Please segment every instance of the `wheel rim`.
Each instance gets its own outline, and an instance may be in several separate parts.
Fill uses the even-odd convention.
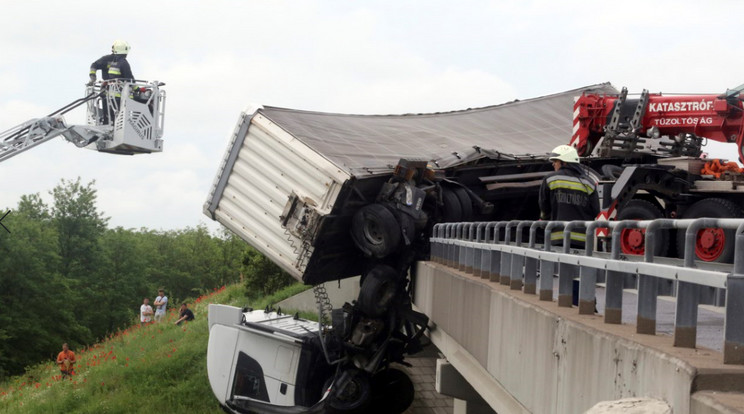
[[[639,229],[623,229],[621,235],[621,249],[624,254],[637,255],[641,255],[645,254],[645,229]]]
[[[368,243],[375,245],[379,245],[384,242],[384,238],[383,231],[375,220],[371,220],[369,217],[365,217],[364,236]]]
[[[716,260],[720,257],[724,250],[726,239],[723,229],[719,228],[704,228],[697,233],[695,249],[697,255],[701,260],[710,262]]]

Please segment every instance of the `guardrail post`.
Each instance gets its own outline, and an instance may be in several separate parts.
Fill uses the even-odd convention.
[[[448,238],[449,242],[448,249],[448,256],[447,265],[450,267],[456,267],[456,263],[458,255],[457,245],[455,243],[457,236],[457,231],[459,224],[457,223],[452,223],[450,226],[450,234]]]
[[[645,274],[639,274],[636,332],[640,334],[656,335],[656,316],[658,299],[659,283],[659,279],[655,277]],[[668,219],[658,219],[650,222],[646,228],[644,245],[645,249],[644,256],[644,261],[650,263],[654,261],[654,251],[656,243],[656,233],[662,229],[671,227],[673,221]],[[639,225],[644,224],[641,221]]]
[[[464,259],[461,264],[460,269],[464,272],[472,274],[473,272],[473,265],[474,251],[475,247],[473,243],[473,240],[475,236],[475,231],[476,223],[469,223],[465,225],[466,232],[465,241],[463,245],[464,249]]]
[[[521,290],[522,286],[522,279],[523,269],[525,262],[525,256],[520,254],[512,254],[511,262],[510,283],[510,290]],[[524,227],[533,223],[532,221],[522,221],[518,223],[516,231],[516,245],[521,247],[522,243]]]
[[[496,250],[491,250],[491,255],[490,276],[489,280],[493,282],[500,282],[501,272],[501,261],[502,255],[500,251]],[[494,238],[493,240],[494,244],[500,244],[499,236],[500,230],[506,226],[508,222],[498,222],[495,227],[494,232]]]
[[[697,322],[699,298],[700,294],[699,286],[691,283],[679,281],[677,289],[677,297],[675,319],[674,342],[674,346],[678,347],[695,348],[696,344]],[[695,267],[694,261],[696,256],[695,249],[697,231],[704,227],[708,227],[716,220],[708,219],[699,219],[692,222],[685,232],[685,240],[684,267]]]
[[[439,233],[442,226],[441,224],[434,224],[432,231],[433,237],[430,242],[431,246],[430,253],[430,261],[438,263],[441,244],[440,234]]]
[[[476,244],[473,254],[473,274],[478,277],[482,277],[482,257],[484,252],[482,244],[483,241],[481,237],[481,230],[486,226],[486,222],[481,222],[477,224],[475,240]]]
[[[491,265],[492,251],[487,248],[489,247],[485,245],[481,257],[481,278],[486,279],[490,279],[491,271]],[[490,243],[489,238],[489,231],[496,226],[496,223],[488,223],[485,228],[484,241]]]
[[[510,281],[511,266],[511,262],[512,254],[504,249],[501,256],[501,266],[499,283],[502,285],[509,285]],[[505,238],[504,245],[509,246],[511,242],[511,234],[512,230],[518,223],[515,221],[511,221],[507,223],[505,233]]]
[[[467,236],[467,229],[470,223],[460,223],[458,226],[458,235],[457,239],[458,253],[458,259],[455,268],[461,271],[465,270],[466,248],[464,242]]]
[[[571,307],[573,303],[573,278],[577,273],[577,266],[561,262],[558,265],[558,307]],[[563,233],[563,241],[562,252],[565,254],[570,254],[571,243],[571,239],[570,235],[572,230],[577,227],[585,223],[582,221],[571,221],[564,226]]]
[[[553,261],[542,259],[540,262],[539,298],[542,301],[552,301],[553,297],[553,276],[555,272],[555,264]],[[544,250],[548,252],[552,251],[551,237],[553,229],[564,226],[564,222],[552,221],[547,224],[544,236]]]
[[[526,257],[525,260],[524,283],[524,293],[529,294],[536,294],[538,265],[538,261],[536,258]],[[544,221],[539,221],[537,222],[533,222],[530,228],[529,248],[535,249],[538,228],[544,228],[548,223]]]
[[[597,274],[598,270],[594,268],[586,266],[580,266],[580,273],[579,296],[579,314],[589,315],[593,315],[596,308],[596,292]],[[596,237],[596,229],[602,227],[607,228],[609,222],[601,221],[594,221],[588,223],[586,230],[585,254],[588,258],[593,255]]]
[[[626,273],[608,270],[606,273],[605,311],[604,322],[610,324],[622,324],[622,305],[624,282]],[[620,221],[614,228],[612,234],[612,243],[611,260],[620,260],[620,241],[622,230],[627,227],[635,225],[635,221]]]
[[[728,276],[726,284],[726,298],[724,332],[724,364],[744,364],[744,223],[738,227],[736,232],[735,247],[734,269],[732,274]]]

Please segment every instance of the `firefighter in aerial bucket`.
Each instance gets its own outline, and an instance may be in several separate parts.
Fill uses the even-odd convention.
[[[112,46],[112,53],[108,55],[103,56],[91,64],[90,71],[90,79],[89,86],[94,85],[97,79],[97,71],[101,70],[101,76],[104,82],[101,90],[106,90],[106,88],[116,88],[121,86],[107,85],[107,81],[117,79],[133,81],[134,79],[127,57],[130,50],[130,46],[126,41],[120,40],[115,40]],[[110,118],[112,122],[115,120],[115,112],[118,108],[120,103],[121,94],[121,90],[112,90],[110,95],[106,94],[102,95],[103,107],[103,123],[108,124]],[[108,96],[111,96],[115,102],[113,108],[110,108]]]

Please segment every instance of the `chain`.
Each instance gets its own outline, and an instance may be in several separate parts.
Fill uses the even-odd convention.
[[[332,305],[329,298],[324,284],[318,284],[313,287],[313,291],[315,296],[316,304],[318,305],[319,313],[319,320],[322,324],[327,325],[330,323],[329,320],[330,312],[332,309]]]

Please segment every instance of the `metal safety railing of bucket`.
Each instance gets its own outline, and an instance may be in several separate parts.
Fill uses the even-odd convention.
[[[725,289],[725,313],[723,359],[725,364],[744,364],[744,219],[718,219],[702,218],[680,220],[662,219],[647,221],[530,221],[443,223],[434,226],[431,240],[431,260],[492,281],[496,281],[527,294],[538,294],[540,300],[553,301],[554,274],[558,276],[558,307],[572,307],[573,278],[579,276],[578,310],[580,314],[595,314],[597,275],[605,271],[605,304],[604,323],[620,325],[622,314],[622,296],[626,275],[637,275],[638,298],[637,333],[655,335],[658,287],[661,280],[676,281],[676,308],[674,326],[674,346],[692,348],[696,346],[698,307],[701,287]],[[674,264],[654,262],[653,249],[647,248],[642,261],[623,260],[619,243],[612,243],[611,254],[598,256],[595,251],[595,233],[600,228],[612,230],[612,240],[619,240],[623,229],[645,229],[645,246],[655,246],[657,236],[660,231],[674,229],[685,232],[685,245],[684,260]],[[734,264],[724,271],[699,269],[695,261],[695,244],[698,231],[710,227],[736,230]],[[586,229],[586,248],[577,252],[570,248],[570,232]],[[537,245],[538,230],[544,231],[543,240],[551,240],[551,233],[563,231],[563,246],[553,246],[549,243]],[[525,243],[522,236],[529,228],[529,240]]]

